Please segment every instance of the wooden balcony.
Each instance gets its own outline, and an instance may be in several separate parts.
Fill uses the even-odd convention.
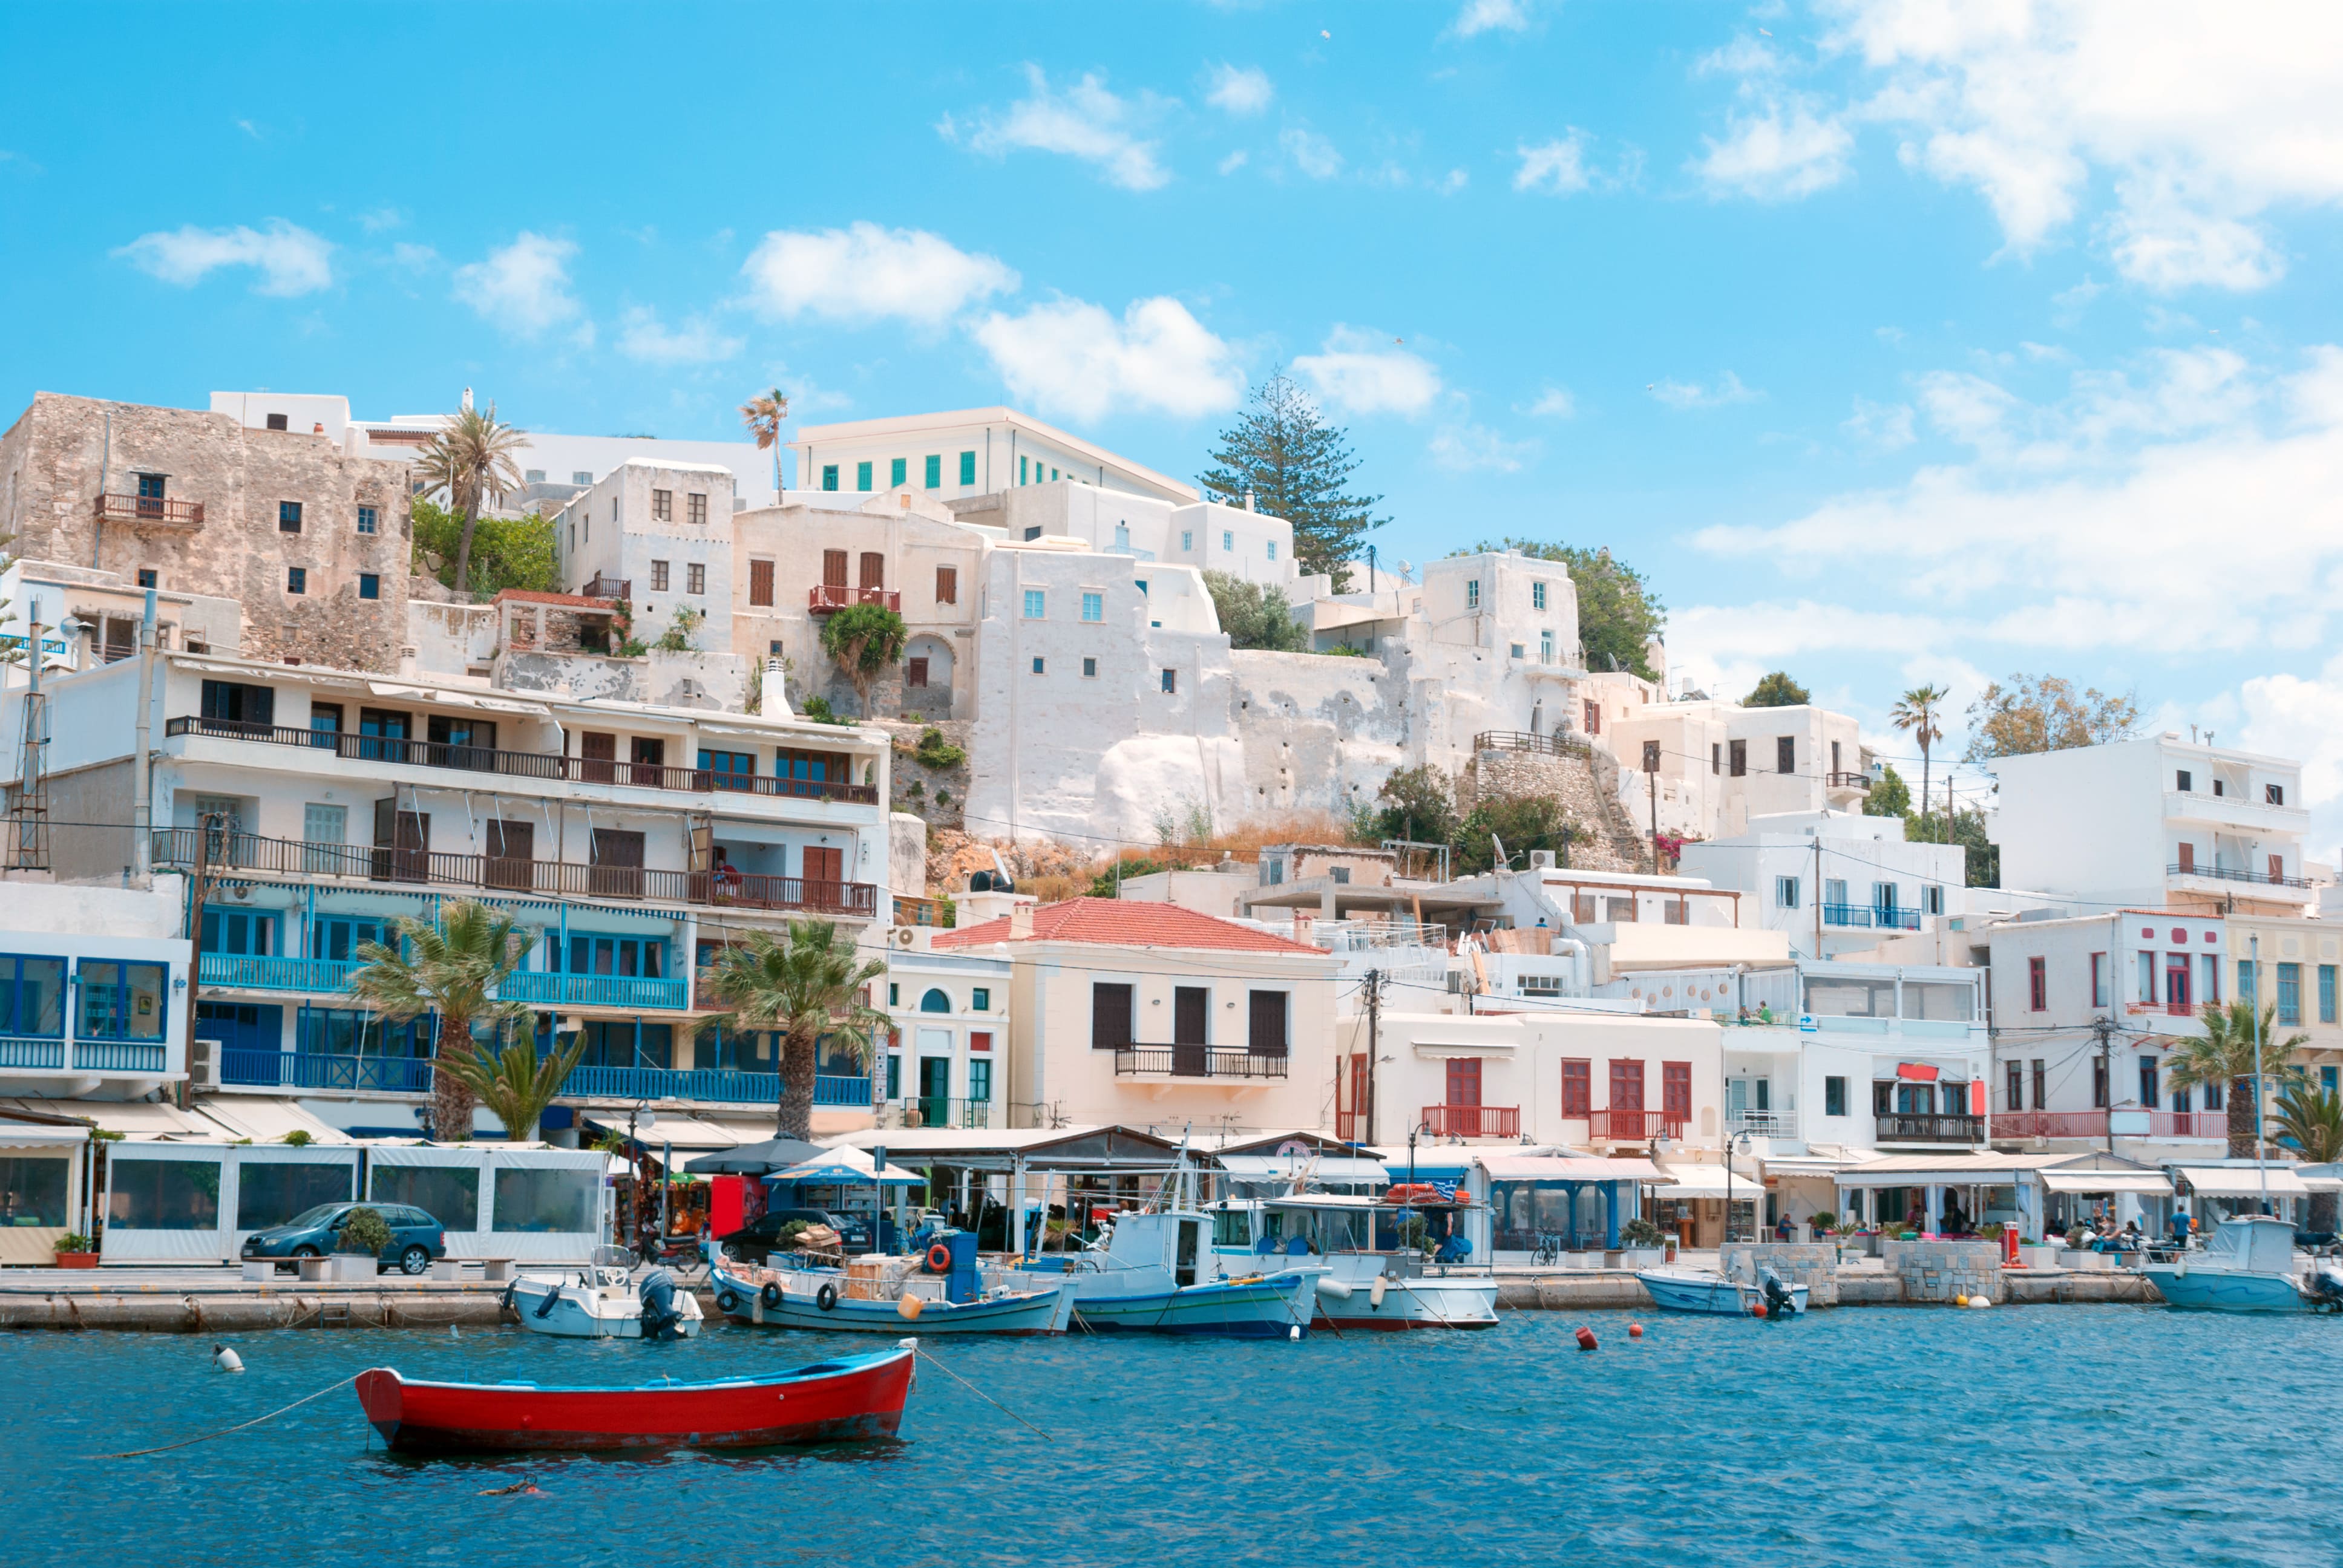
[[[1115,1050],[1115,1070],[1117,1077],[1157,1077],[1228,1080],[1282,1080],[1289,1076],[1289,1057],[1282,1053],[1257,1052],[1241,1049],[1216,1049],[1200,1045],[1142,1046],[1131,1044]]]
[[[206,520],[204,503],[148,497],[101,494],[95,498],[94,515],[99,523],[117,523],[143,528],[193,529],[201,528]]]
[[[1520,1111],[1518,1106],[1440,1105],[1423,1109],[1423,1124],[1430,1136],[1471,1139],[1514,1139],[1520,1135]]]
[[[809,588],[808,603],[809,613],[819,615],[831,613],[855,605],[877,604],[890,610],[900,611],[900,591],[876,588],[851,588],[842,585],[823,584]]]
[[[579,590],[582,597],[617,601],[630,601],[632,588],[631,580],[606,577],[598,573]]]
[[[1658,1111],[1614,1109],[1589,1112],[1590,1134],[1594,1140],[1617,1142],[1645,1143],[1663,1137],[1674,1140],[1684,1138],[1687,1119]]]
[[[1904,1143],[1973,1145],[1984,1141],[1984,1118],[1963,1114],[1880,1113],[1875,1116],[1877,1141],[1882,1144]]]

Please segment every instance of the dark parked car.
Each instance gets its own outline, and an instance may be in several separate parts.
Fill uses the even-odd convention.
[[[741,1261],[765,1263],[772,1251],[780,1245],[780,1231],[792,1221],[828,1225],[840,1232],[843,1251],[849,1253],[868,1253],[872,1246],[870,1222],[859,1214],[807,1208],[771,1210],[742,1229],[719,1239],[722,1253]]]
[[[339,1251],[341,1228],[352,1211],[368,1207],[380,1215],[389,1229],[391,1241],[377,1257],[378,1268],[397,1267],[409,1275],[420,1275],[447,1252],[444,1227],[427,1212],[411,1206],[379,1202],[367,1204],[345,1202],[318,1205],[281,1224],[253,1232],[244,1244],[241,1255],[246,1259],[320,1257]]]

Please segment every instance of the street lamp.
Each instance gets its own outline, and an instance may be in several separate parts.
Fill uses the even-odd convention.
[[[1724,1241],[1728,1243],[1732,1239],[1732,1156],[1735,1146],[1738,1144],[1746,1151],[1751,1144],[1752,1133],[1745,1129],[1739,1132],[1727,1135],[1725,1146],[1725,1190],[1726,1211],[1724,1221]]]

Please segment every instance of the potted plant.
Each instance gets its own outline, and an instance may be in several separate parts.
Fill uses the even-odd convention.
[[[56,1238],[54,1244],[55,1267],[69,1269],[94,1269],[98,1266],[99,1255],[93,1239],[81,1233],[70,1231]]]
[[[1628,1269],[1650,1267],[1664,1261],[1671,1238],[1659,1225],[1647,1218],[1638,1217],[1622,1227],[1620,1234],[1622,1244],[1620,1266]]]
[[[349,1211],[337,1231],[333,1274],[337,1279],[371,1279],[379,1274],[383,1252],[391,1245],[392,1236],[387,1222],[377,1209],[361,1205]]]

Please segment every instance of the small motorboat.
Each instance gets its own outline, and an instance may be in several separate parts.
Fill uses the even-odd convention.
[[[600,1247],[588,1267],[558,1272],[521,1274],[507,1289],[506,1302],[518,1312],[522,1326],[533,1332],[564,1337],[616,1338],[668,1341],[695,1337],[704,1319],[695,1296],[680,1289],[665,1269],[653,1268],[639,1282],[630,1278],[634,1254],[617,1247]]]
[[[1072,1280],[1034,1281],[1005,1270],[986,1271],[976,1262],[973,1236],[962,1232],[939,1241],[922,1259],[856,1258],[849,1269],[831,1268],[778,1252],[763,1266],[729,1259],[711,1266],[717,1308],[731,1322],[753,1326],[834,1332],[899,1332],[915,1322],[921,1333],[1061,1334],[1071,1326],[1075,1302]]]
[[[1216,1226],[1212,1216],[1201,1211],[1175,1207],[1121,1212],[1111,1217],[1101,1241],[1075,1251],[1035,1254],[1020,1261],[1019,1271],[1041,1282],[1064,1277],[1073,1283],[1075,1322],[1091,1332],[1133,1332],[1214,1337],[1300,1339],[1307,1332],[1323,1266],[1286,1267],[1286,1259],[1225,1258],[1211,1243]]]
[[[2167,1261],[2143,1261],[2139,1271],[2154,1284],[2167,1304],[2176,1308],[2236,1312],[2296,1312],[2318,1308],[2322,1290],[2343,1301],[2343,1281],[2322,1282],[2317,1270],[2308,1287],[2298,1280],[2293,1226],[2273,1216],[2246,1215],[2224,1219],[2201,1252],[2179,1252]]]
[[[558,1386],[518,1380],[481,1384],[411,1381],[391,1368],[368,1369],[357,1379],[357,1392],[369,1423],[393,1451],[419,1453],[606,1450],[661,1447],[744,1448],[893,1437],[911,1383],[917,1341],[906,1339],[891,1351],[826,1361],[775,1375],[694,1382],[662,1379],[634,1386]]]
[[[1459,1219],[1473,1206],[1467,1198],[1440,1199],[1433,1189],[1423,1184],[1402,1194],[1406,1207],[1394,1209],[1388,1192],[1383,1197],[1309,1192],[1262,1199],[1222,1201],[1208,1206],[1216,1218],[1216,1246],[1222,1271],[1296,1271],[1314,1276],[1312,1324],[1340,1332],[1361,1331],[1473,1330],[1496,1327],[1498,1283],[1490,1265],[1426,1256],[1415,1247],[1382,1245],[1381,1234],[1398,1215],[1443,1211]]]
[[[1802,1282],[1785,1282],[1769,1267],[1755,1281],[1739,1281],[1715,1270],[1681,1265],[1638,1271],[1635,1275],[1658,1307],[1664,1310],[1715,1315],[1751,1316],[1757,1306],[1765,1306],[1768,1319],[1803,1315],[1808,1309],[1809,1287]]]

